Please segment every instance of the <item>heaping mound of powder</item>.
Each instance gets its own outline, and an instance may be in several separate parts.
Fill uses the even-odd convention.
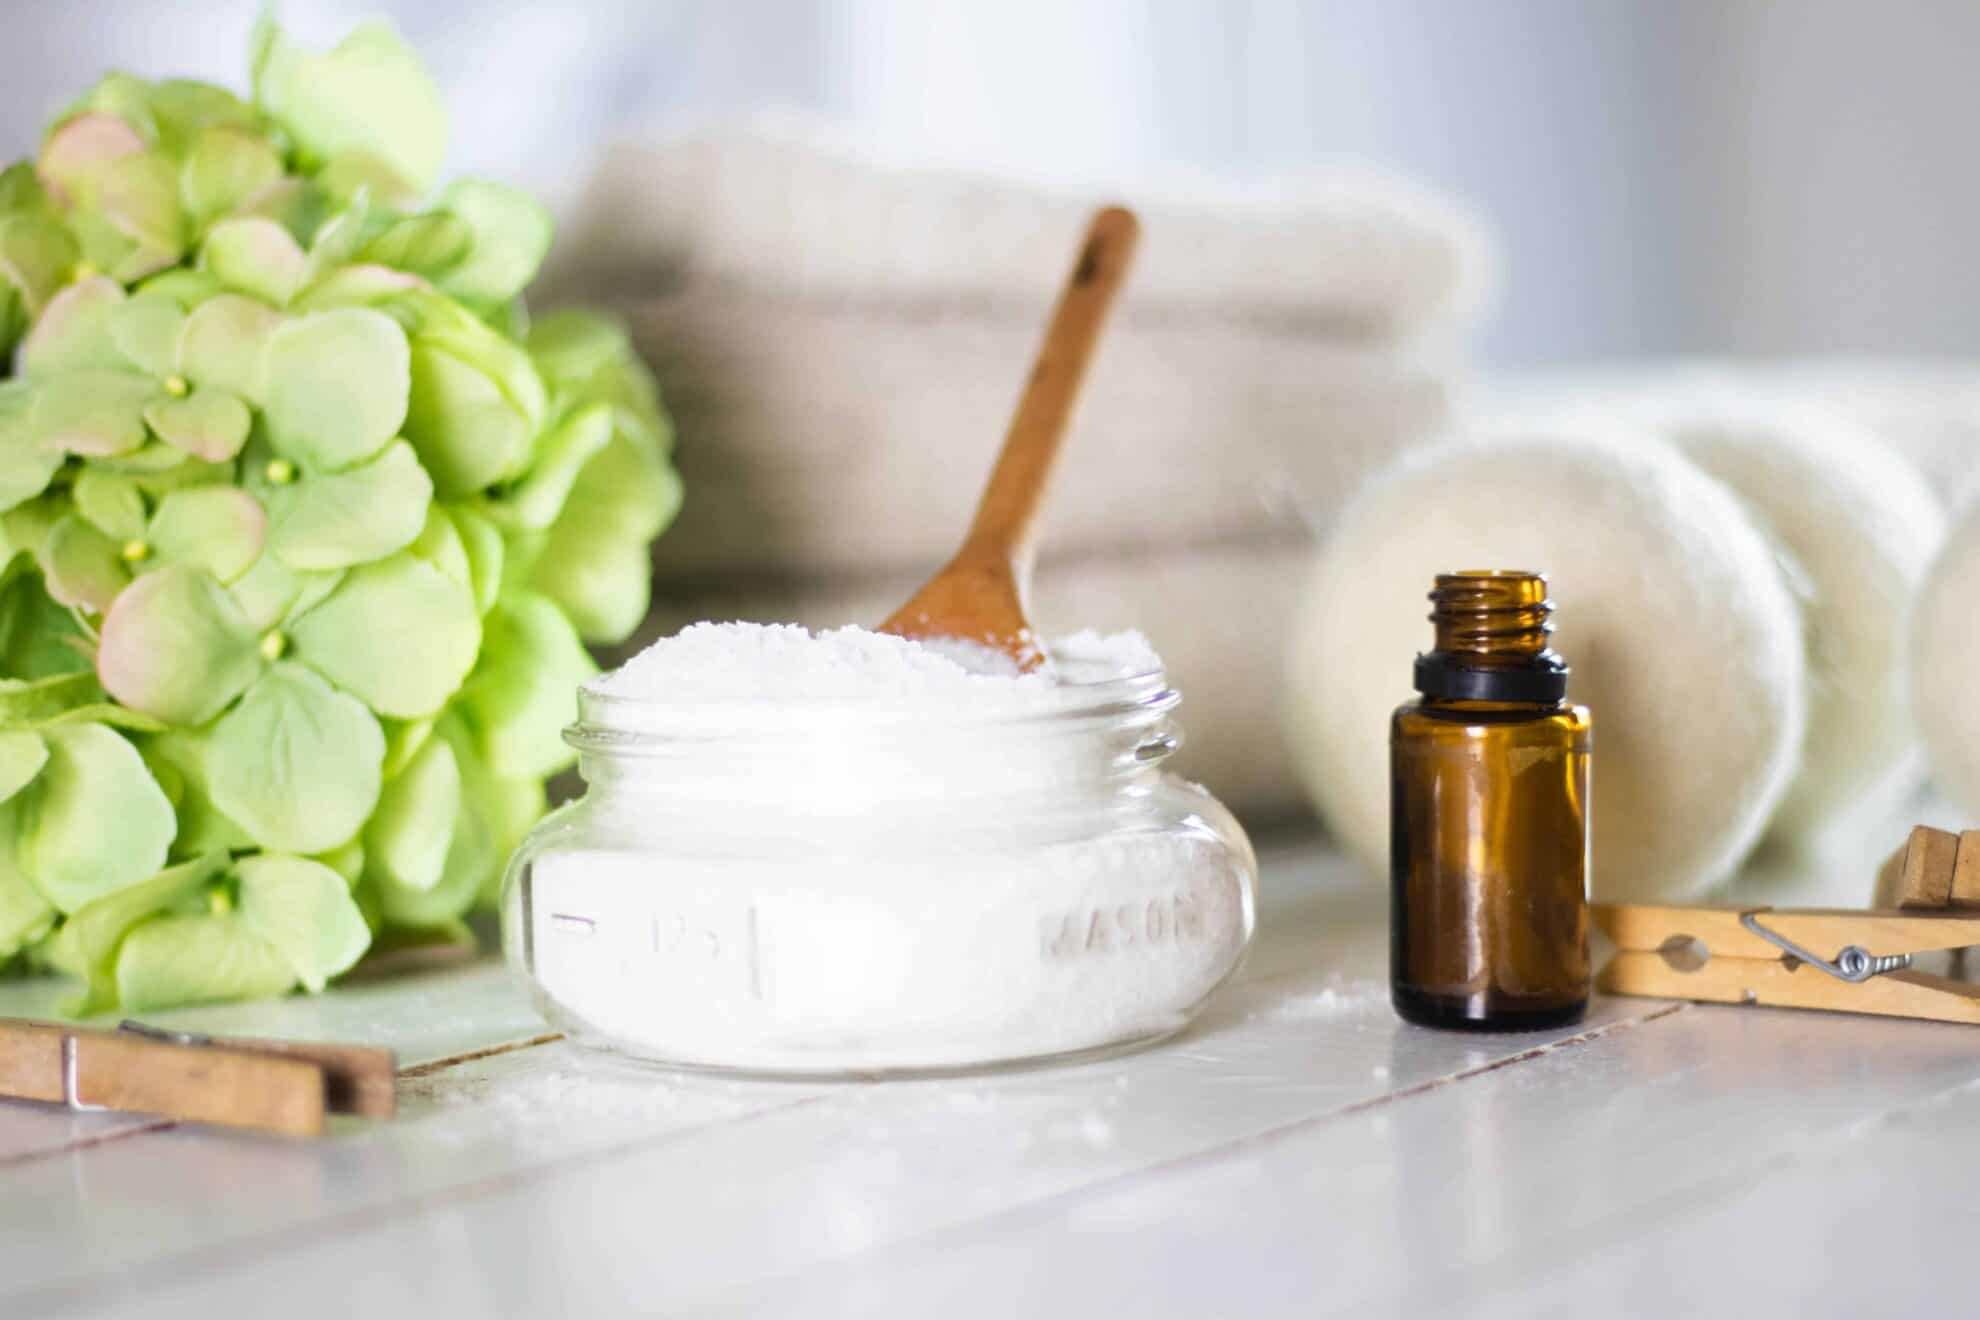
[[[1088,630],[1062,639],[1047,648],[1054,662],[1044,670],[1024,675],[1001,653],[964,643],[929,644],[851,626],[815,632],[795,624],[697,623],[651,645],[618,669],[591,681],[589,688],[611,697],[689,702],[767,702],[788,703],[856,701],[905,704],[1000,700],[1022,703],[1031,695],[1043,697],[1069,682],[1094,682],[1159,669],[1160,660],[1146,638],[1135,632],[1102,635]]]

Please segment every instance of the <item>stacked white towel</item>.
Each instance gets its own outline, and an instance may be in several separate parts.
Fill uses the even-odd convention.
[[[1253,815],[1297,809],[1302,799],[1276,727],[1282,615],[1303,571],[1306,546],[1372,470],[1442,432],[1451,410],[1450,342],[1479,297],[1485,268],[1477,232],[1455,208],[1404,185],[1364,178],[1303,179],[1267,185],[1123,187],[1106,196],[874,157],[791,126],[758,123],[617,150],[585,196],[550,272],[552,290],[616,304],[658,372],[676,426],[689,503],[657,551],[656,611],[639,642],[701,617],[872,623],[953,552],[1036,348],[1044,317],[1092,205],[1118,196],[1143,214],[1143,252],[1093,372],[1064,460],[1045,537],[1034,611],[1046,631],[1135,626],[1157,641],[1188,699],[1186,770]]]

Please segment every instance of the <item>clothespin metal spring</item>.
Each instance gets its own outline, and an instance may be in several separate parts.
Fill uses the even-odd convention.
[[[1759,923],[1757,910],[1740,914],[1740,924],[1748,931],[1774,945],[1800,962],[1816,968],[1841,981],[1859,983],[1889,972],[1912,966],[1912,954],[1874,956],[1859,945],[1848,945],[1841,949],[1834,961],[1827,960]]]

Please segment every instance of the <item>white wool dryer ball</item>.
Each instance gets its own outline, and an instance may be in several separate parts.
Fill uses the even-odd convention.
[[[1911,681],[1915,725],[1923,740],[1936,786],[1971,816],[1980,816],[1980,683],[1975,680],[1980,666],[1980,505],[1973,505],[1960,516],[1927,575],[1914,607],[1911,630]]]
[[[1923,769],[1908,712],[1907,625],[1912,600],[1946,532],[1942,505],[1910,463],[1866,431],[1822,411],[1771,404],[1732,388],[1681,391],[1660,407],[1659,428],[1685,455],[1730,488],[1777,547],[1801,604],[1809,678],[1807,730],[1798,770],[1769,828],[1782,839],[1813,839],[1861,803],[1889,803],[1917,785]]]
[[[1805,723],[1805,670],[1797,609],[1769,545],[1728,489],[1647,435],[1584,429],[1458,443],[1410,457],[1351,504],[1322,551],[1294,628],[1288,669],[1293,751],[1311,792],[1339,839],[1370,868],[1386,871],[1389,835],[1388,726],[1392,707],[1411,699],[1412,657],[1431,646],[1427,595],[1438,572],[1492,568],[1546,572],[1557,608],[1555,644],[1572,667],[1570,698],[1593,709],[1592,891],[1610,900],[1684,899],[1726,878],[1758,838],[1792,776]]]

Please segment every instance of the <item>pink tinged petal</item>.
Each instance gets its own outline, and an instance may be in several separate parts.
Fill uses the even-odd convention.
[[[220,462],[231,458],[241,451],[251,428],[251,412],[241,400],[223,389],[207,388],[183,398],[166,397],[152,400],[143,411],[144,422],[163,440],[182,451],[210,462]]]
[[[170,565],[137,579],[119,595],[104,619],[97,657],[97,674],[106,691],[127,707],[177,724],[200,725],[219,713],[251,682],[261,668],[255,629],[231,594],[208,573],[186,565]]]
[[[55,525],[41,549],[46,588],[50,596],[60,604],[97,613],[107,611],[131,578],[118,543],[75,514],[66,515]]]
[[[38,170],[45,182],[66,197],[73,197],[76,188],[111,160],[144,152],[147,145],[136,131],[116,116],[99,112],[86,112],[66,120],[51,134],[42,150]]]
[[[150,526],[149,541],[159,561],[192,564],[205,569],[223,583],[240,577],[258,558],[266,538],[268,520],[261,506],[249,492],[230,486],[201,486],[168,493],[162,500]]]
[[[119,282],[104,276],[92,276],[67,287],[53,297],[20,348],[22,374],[32,376],[79,368],[112,366],[119,360],[110,332],[110,319],[115,309],[127,300]]]

